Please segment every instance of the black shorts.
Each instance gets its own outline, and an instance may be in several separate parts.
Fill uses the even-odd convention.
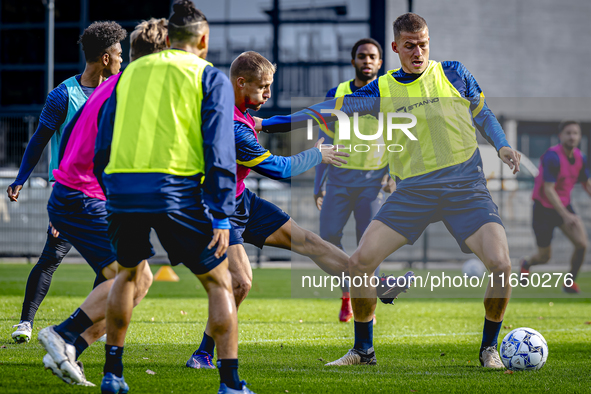
[[[212,241],[213,232],[211,220],[207,217],[203,207],[192,209],[185,209],[162,213],[110,213],[108,217],[108,231],[112,246],[117,255],[117,262],[125,267],[130,268],[137,266],[140,262],[153,256],[155,252],[150,242],[150,234],[152,227],[156,232],[157,236],[167,253],[172,265],[184,264],[196,275],[204,274],[215,268],[226,258],[226,254],[217,259],[214,255],[217,248],[207,249],[208,244]]]
[[[466,239],[487,223],[497,223],[503,225],[496,206],[483,179],[473,181],[461,182],[453,184],[441,184],[432,186],[416,187],[399,187],[386,201],[374,219],[382,222],[408,239],[408,244],[414,244],[429,224],[442,220],[464,253],[472,253],[465,243]]]
[[[230,231],[230,240],[229,245],[233,245],[247,243],[257,246],[259,248],[263,248],[266,239],[290,220],[290,216],[278,207],[272,203],[259,197],[249,189],[245,189],[241,196],[239,196],[236,202],[236,209],[230,220],[232,227]]]
[[[561,216],[555,209],[544,207],[538,200],[534,201],[532,226],[536,237],[536,242],[539,247],[549,247],[553,236],[553,232],[555,228],[561,226],[564,222]],[[570,213],[576,214],[570,204],[566,208]]]
[[[60,235],[71,243],[96,273],[97,277],[95,285],[107,279],[101,274],[103,269],[116,261],[116,256],[111,246],[107,230],[107,217],[106,202],[96,198],[89,197],[80,191],[68,187],[56,181],[47,206],[49,218],[54,228],[59,231]]]

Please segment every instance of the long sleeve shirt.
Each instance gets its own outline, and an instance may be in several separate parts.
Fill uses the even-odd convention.
[[[193,207],[196,201],[204,201],[213,217],[214,228],[228,228],[228,217],[234,212],[236,183],[235,179],[236,157],[232,120],[234,101],[232,85],[226,76],[216,68],[208,66],[203,72],[202,77],[203,99],[201,105],[201,114],[205,173],[187,177],[161,173],[124,173],[102,174],[109,161],[117,103],[117,89],[105,103],[99,126],[95,149],[94,172],[106,193],[109,209],[115,212],[165,212]],[[205,181],[201,184],[203,175]]]
[[[488,106],[480,87],[471,73],[458,61],[443,61],[442,66],[447,78],[463,97],[469,100],[473,116],[474,126],[497,151],[504,147],[510,147],[500,124]],[[482,162],[478,149],[470,159],[462,163],[425,174],[408,178],[397,182],[397,188],[404,187],[456,182],[483,177]],[[322,109],[332,109],[337,108],[337,99],[320,103],[291,115],[277,116],[263,120],[263,131],[272,133],[289,131],[293,128],[305,127],[307,120],[314,118],[314,111],[320,113]],[[377,114],[380,109],[380,96],[378,79],[342,99],[341,111],[351,115],[356,112],[360,114]],[[422,74],[409,74],[400,69],[392,74],[397,81],[403,83],[409,83],[417,79]],[[325,119],[332,122],[338,118],[325,113]]]

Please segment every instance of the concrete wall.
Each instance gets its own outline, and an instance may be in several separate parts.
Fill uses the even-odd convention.
[[[413,11],[426,19],[430,29],[430,58],[436,60],[457,60],[462,62],[476,78],[487,97],[591,97],[591,46],[589,42],[591,35],[591,1],[585,0],[413,0]],[[388,0],[386,12],[386,42],[393,41],[392,23],[399,15],[407,11],[407,1]],[[400,67],[397,55],[387,48],[385,60],[387,69]]]

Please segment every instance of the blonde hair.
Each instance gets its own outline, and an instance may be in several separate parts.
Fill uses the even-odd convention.
[[[134,31],[130,35],[132,57],[137,58],[164,50],[167,46],[166,42],[168,21],[164,18],[157,19],[152,17],[149,21],[143,21],[135,27]]]
[[[276,71],[276,66],[260,54],[254,51],[247,51],[239,55],[232,63],[230,69],[230,77],[232,81],[239,77],[244,77],[247,83],[259,79],[266,75],[273,75]]]

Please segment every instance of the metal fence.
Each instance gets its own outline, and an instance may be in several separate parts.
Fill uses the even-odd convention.
[[[0,256],[20,256],[34,259],[40,254],[45,241],[48,222],[46,205],[51,189],[43,179],[33,177],[22,191],[18,203],[11,203],[4,195],[0,199]],[[263,198],[272,202],[290,214],[299,225],[316,233],[319,233],[319,214],[313,202],[313,183],[311,179],[295,179],[291,185],[258,178],[249,178],[247,186]],[[535,252],[535,241],[531,225],[532,206],[531,199],[531,190],[522,189],[514,191],[495,191],[491,193],[500,210],[507,231],[511,258],[515,260]],[[386,260],[411,263],[424,262],[465,261],[470,257],[462,252],[443,224],[439,222],[431,225],[414,245],[403,247]],[[306,259],[288,251],[265,246],[262,251],[251,245],[244,245],[252,262],[279,261],[302,261]],[[579,186],[573,192],[573,206],[586,225],[588,234],[591,231],[591,200]],[[553,246],[553,261],[567,264],[573,247],[561,232],[557,229]],[[355,250],[356,244],[354,219],[351,217],[344,230],[343,246],[349,254]],[[160,260],[166,259],[166,254],[155,237],[152,238],[157,252],[155,259]],[[4,191],[12,179],[0,176],[0,186]],[[591,251],[588,251],[586,261],[591,261]],[[77,256],[76,252],[72,251],[70,256]]]

